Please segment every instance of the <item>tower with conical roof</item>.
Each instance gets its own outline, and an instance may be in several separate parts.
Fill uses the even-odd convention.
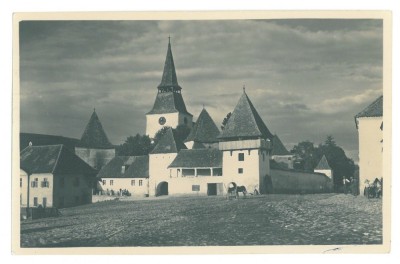
[[[314,172],[321,173],[325,174],[325,175],[331,179],[332,179],[332,171],[331,167],[330,167],[325,155],[323,155],[321,159],[317,165],[314,170]]]
[[[101,122],[95,110],[94,109],[89,121],[83,133],[79,143],[75,148],[75,154],[77,155],[92,167],[99,170],[115,157],[115,148],[110,142],[105,132]]]
[[[223,153],[223,175],[229,178],[229,182],[234,182],[238,185],[244,185],[248,191],[252,192],[256,190],[261,193],[266,193],[272,187],[267,185],[269,181],[270,169],[269,162],[271,147],[271,143],[273,136],[261,118],[243,88],[243,93],[236,106],[224,129],[219,136],[219,148]]]
[[[179,86],[176,73],[171,47],[171,44],[169,40],[167,53],[161,82],[158,86],[158,92],[152,109],[146,115],[146,134],[153,139],[156,133],[165,126],[175,128],[180,125],[185,125],[191,128],[192,126],[192,115],[187,110],[182,95],[182,88]]]
[[[213,120],[205,108],[204,107],[200,114],[189,135],[185,140],[185,144],[189,149],[201,147],[200,148],[208,147],[207,148],[213,147],[218,148],[218,135],[221,133]]]

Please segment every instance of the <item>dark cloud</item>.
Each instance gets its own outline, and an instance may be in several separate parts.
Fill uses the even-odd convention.
[[[108,135],[114,144],[120,144],[126,136],[145,132],[145,113],[151,109],[161,77],[166,53],[167,37],[171,34],[173,53],[179,81],[188,110],[197,117],[204,104],[219,126],[226,114],[232,111],[245,85],[247,93],[271,130],[279,134],[282,140],[289,146],[306,139],[320,144],[328,134],[332,134],[353,158],[357,160],[357,132],[354,125],[353,116],[382,93],[382,20],[377,20],[288,19],[282,20],[163,21],[22,21],[20,26],[21,126],[22,131],[80,137],[94,107],[99,114]]]

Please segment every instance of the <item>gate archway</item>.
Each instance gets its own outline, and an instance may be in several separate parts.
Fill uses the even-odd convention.
[[[164,182],[160,182],[157,186],[156,192],[156,196],[168,195],[168,182],[162,181]]]

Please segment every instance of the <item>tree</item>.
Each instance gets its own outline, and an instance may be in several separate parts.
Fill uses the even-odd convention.
[[[116,150],[117,154],[117,155],[124,156],[135,156],[148,155],[151,150],[152,150],[152,146],[150,138],[146,135],[143,135],[137,134],[134,136],[128,136],[124,143],[118,146]]]
[[[232,114],[230,111],[223,120],[222,122],[221,129],[222,130],[224,130],[225,127],[228,122],[228,121],[230,118]]]

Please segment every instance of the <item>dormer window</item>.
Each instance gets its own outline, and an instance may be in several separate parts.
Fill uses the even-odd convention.
[[[129,167],[129,165],[123,165],[121,168],[121,174],[124,174]]]

